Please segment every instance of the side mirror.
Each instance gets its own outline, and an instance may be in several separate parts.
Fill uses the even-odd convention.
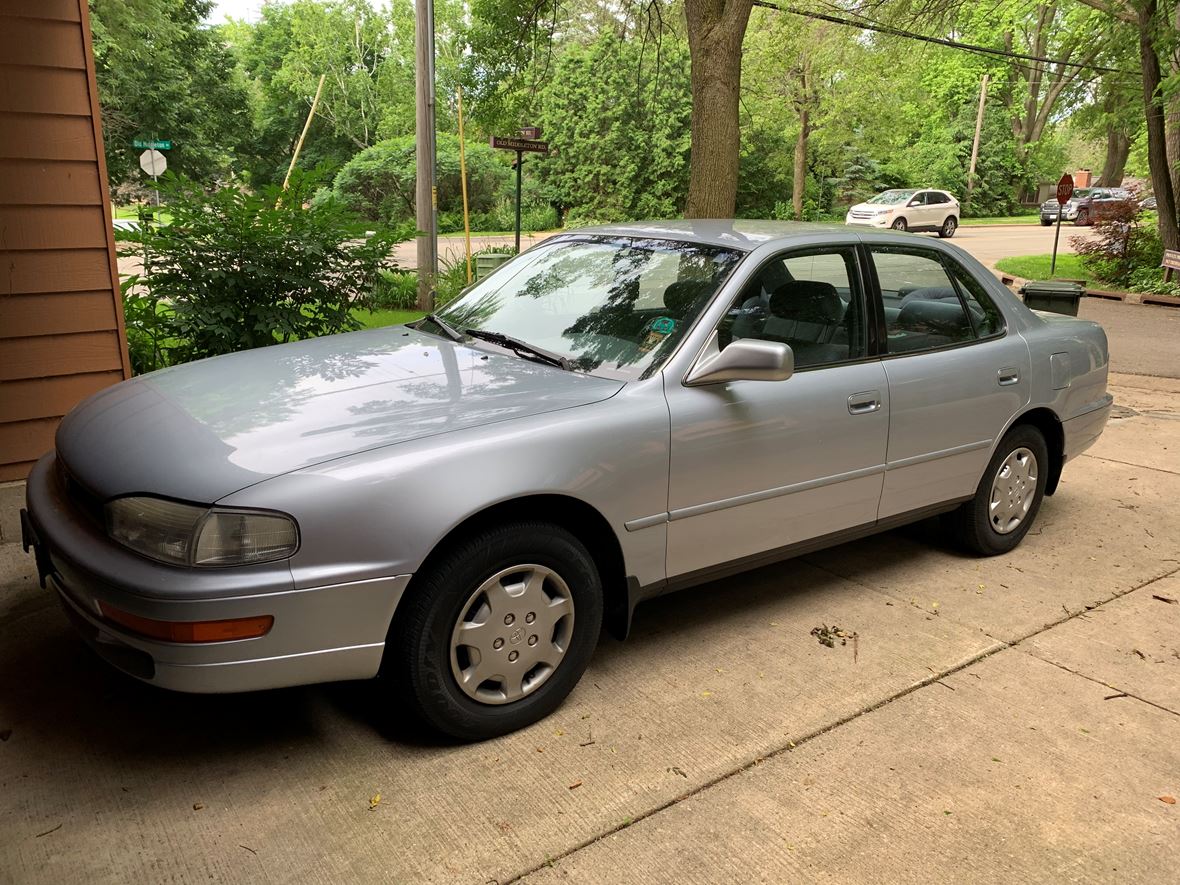
[[[784,381],[792,376],[794,368],[794,357],[791,348],[783,343],[752,339],[737,339],[722,350],[718,347],[718,332],[714,330],[704,351],[686,377],[684,382],[687,387],[740,380],[765,381]]]

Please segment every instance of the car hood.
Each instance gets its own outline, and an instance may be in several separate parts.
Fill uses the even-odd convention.
[[[84,401],[63,420],[57,435],[57,453],[75,479],[101,498],[134,493],[147,493],[206,503],[273,476],[351,454],[429,436],[596,402],[616,394],[624,384],[450,342],[400,326],[332,336],[243,352],[170,368],[115,385]]]

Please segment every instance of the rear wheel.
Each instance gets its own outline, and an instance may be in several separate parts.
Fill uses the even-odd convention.
[[[539,522],[508,524],[474,535],[453,547],[415,580],[389,634],[386,676],[427,723],[445,734],[464,740],[483,740],[522,728],[550,714],[573,689],[588,664],[602,626],[602,582],[592,555],[576,537],[556,525]]]
[[[959,542],[968,549],[982,555],[996,555],[1008,552],[1018,546],[1031,527],[1043,499],[1049,464],[1047,445],[1040,431],[1029,425],[1018,425],[1006,434],[997,448],[978,486],[974,497],[948,516],[951,528]]]
[[[892,229],[900,231],[907,231],[907,221],[903,218],[898,218],[891,225]]]
[[[953,237],[957,229],[958,224],[957,219],[953,216],[948,216],[945,220],[938,233],[940,238],[949,238]]]

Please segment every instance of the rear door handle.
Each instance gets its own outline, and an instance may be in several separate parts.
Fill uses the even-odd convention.
[[[1006,367],[998,370],[997,375],[997,381],[1000,386],[1009,386],[1018,383],[1020,378],[1018,369],[1014,367]]]
[[[880,391],[874,390],[854,394],[848,397],[848,409],[850,414],[855,415],[869,414],[878,411],[882,405]]]

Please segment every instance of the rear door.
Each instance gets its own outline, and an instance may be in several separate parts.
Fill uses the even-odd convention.
[[[1007,330],[1003,316],[982,287],[960,264],[938,250],[923,247],[868,245],[875,295],[885,303],[882,362],[888,381],[891,415],[884,482],[879,515],[881,519],[931,508],[945,502],[964,499],[973,494],[999,434],[1029,400],[1030,357],[1023,337]]]

